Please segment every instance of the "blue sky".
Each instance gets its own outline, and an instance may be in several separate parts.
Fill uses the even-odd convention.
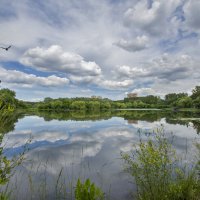
[[[97,95],[113,99],[123,99],[128,92],[136,92],[140,95],[158,95],[162,97],[167,93],[176,92],[190,92],[200,82],[199,52],[200,42],[199,38],[200,28],[200,1],[194,0],[106,0],[99,1],[95,0],[61,0],[57,1],[49,0],[44,1],[34,0],[22,0],[18,1],[8,0],[0,0],[0,24],[1,28],[0,41],[1,46],[13,45],[9,51],[0,50],[0,72],[1,86],[15,90],[19,99],[36,101],[41,100],[45,97],[76,97]]]

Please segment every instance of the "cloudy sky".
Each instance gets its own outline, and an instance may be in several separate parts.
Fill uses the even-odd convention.
[[[199,53],[200,43],[200,0],[194,0],[80,0],[48,0],[44,1],[34,0],[0,0],[1,7],[0,12],[0,46],[12,45],[8,52],[0,48],[0,71],[1,87],[6,87],[15,90],[19,99],[36,101],[48,97],[67,97],[99,95],[113,99],[121,99],[125,97],[127,92],[136,92],[140,95],[147,95],[151,94],[161,96],[173,92],[190,92],[200,81]]]

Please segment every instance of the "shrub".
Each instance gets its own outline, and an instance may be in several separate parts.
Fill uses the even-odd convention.
[[[102,191],[97,187],[96,187],[94,183],[91,184],[90,180],[88,179],[84,182],[86,183],[81,183],[80,179],[79,178],[76,185],[75,194],[75,200],[102,200],[104,199],[104,195]]]
[[[140,141],[139,146],[131,155],[126,153],[122,153],[122,157],[126,164],[126,170],[134,177],[137,188],[137,199],[144,200],[194,200],[198,200],[200,196],[200,180],[198,179],[196,167],[190,170],[185,167],[181,167],[180,162],[176,155],[175,151],[165,136],[163,129],[159,129],[159,134],[156,134],[154,140],[150,138],[147,142]]]

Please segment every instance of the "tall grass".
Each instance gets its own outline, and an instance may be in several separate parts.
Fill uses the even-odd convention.
[[[164,132],[163,128],[160,128],[156,134],[155,137],[151,138],[146,142],[141,140],[138,146],[131,154],[126,153],[122,153],[122,157],[125,162],[125,170],[132,175],[136,183],[137,189],[136,199],[141,200],[200,200],[200,180],[198,176],[198,171],[199,163],[197,163],[192,166],[182,166],[181,159],[178,158],[175,149],[173,149],[172,145],[168,140]]]

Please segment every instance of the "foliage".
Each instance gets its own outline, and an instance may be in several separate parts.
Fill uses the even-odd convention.
[[[74,110],[85,110],[86,108],[85,102],[83,101],[76,101],[72,102],[72,104],[70,106],[71,109]]]
[[[100,103],[100,109],[103,110],[110,110],[111,108],[111,103],[110,105],[109,101],[103,101],[101,102]]]
[[[87,101],[86,104],[86,109],[89,110],[100,110],[100,102],[96,101]]]
[[[8,89],[1,89],[0,92],[0,109],[7,109],[9,111],[13,111],[15,109],[17,102],[17,100],[15,98],[15,92]]]
[[[126,104],[122,102],[114,101],[113,101],[111,105],[113,109],[125,109],[126,108]]]
[[[197,99],[196,98],[200,97],[200,86],[196,86],[192,91],[192,92],[191,98],[193,99]]]
[[[10,123],[10,117],[12,122],[13,118],[10,116],[14,116],[12,111],[10,109],[6,109],[5,107],[0,109],[0,126],[1,124],[0,131],[1,131],[0,134],[0,186],[3,185],[5,185],[9,180],[12,175],[13,170],[16,166],[20,165],[24,158],[25,149],[23,152],[20,156],[16,157],[15,157],[10,160],[4,155],[4,150],[2,144],[3,137],[5,133],[5,132],[1,130],[5,130],[1,127],[7,125],[9,121]],[[0,199],[4,200],[8,199],[7,194],[5,193],[1,193],[0,191]]]
[[[79,178],[76,185],[75,194],[75,200],[102,200],[104,199],[104,195],[100,188],[98,188],[93,182],[92,184],[88,178],[85,182],[86,183],[81,183],[80,179]]]
[[[165,95],[165,103],[168,104],[172,104],[176,102],[180,99],[188,96],[188,94],[186,93],[172,93]]]
[[[9,198],[9,196],[8,195],[4,193],[0,193],[0,200],[8,200]]]
[[[16,163],[11,161],[6,158],[6,156],[4,156],[3,152],[3,148],[1,145],[0,150],[0,185],[4,185],[9,179],[9,176],[11,172],[11,169],[15,167],[16,165]],[[0,121],[2,124],[6,123],[6,122],[8,119],[9,113],[10,111],[3,109],[1,109]],[[1,144],[3,139],[4,133],[1,132],[0,135],[0,146]]]
[[[200,96],[198,97],[194,100],[193,99],[193,103],[194,107],[199,109],[200,107]]]
[[[113,101],[109,99],[105,98],[104,99],[80,97],[72,98],[61,98],[53,99],[47,96],[44,101],[38,102],[28,102],[15,99],[15,92],[8,89],[0,89],[0,109],[4,108],[11,111],[15,110],[16,108],[30,110],[44,110],[53,111],[51,110],[58,111],[67,111],[72,110],[74,111],[79,110],[92,111],[109,110],[139,108],[160,108],[158,109],[174,107],[181,108],[193,108],[200,109],[200,86],[196,86],[191,96],[186,93],[171,93],[166,95],[164,100],[157,96],[150,95],[143,97],[125,98],[122,100]]]
[[[177,102],[177,107],[184,108],[191,108],[192,106],[192,99],[189,97],[184,97],[180,98]]]
[[[144,200],[167,200],[171,199],[176,200],[198,200],[200,195],[200,180],[198,179],[196,167],[191,170],[180,167],[180,161],[177,157],[175,151],[165,136],[163,129],[161,129],[157,135],[152,139],[150,139],[146,142],[140,141],[139,147],[131,154],[133,155],[122,153],[122,157],[126,164],[126,170],[134,177],[137,188],[137,199]]]
[[[125,98],[122,100],[113,101],[109,99],[105,98],[104,99],[98,98],[79,97],[73,98],[60,98],[54,99],[47,97],[41,102],[27,102],[17,101],[16,106],[20,108],[36,108],[39,110],[62,110],[66,111],[71,110],[85,110],[89,111],[106,110],[133,108],[160,108],[158,109],[174,107],[183,108],[200,108],[200,86],[195,86],[197,87],[193,90],[193,94],[189,97],[187,93],[170,93],[165,95],[165,99],[161,99],[160,97],[152,95],[148,95],[143,97]],[[1,104],[1,98],[0,100],[0,106]]]

